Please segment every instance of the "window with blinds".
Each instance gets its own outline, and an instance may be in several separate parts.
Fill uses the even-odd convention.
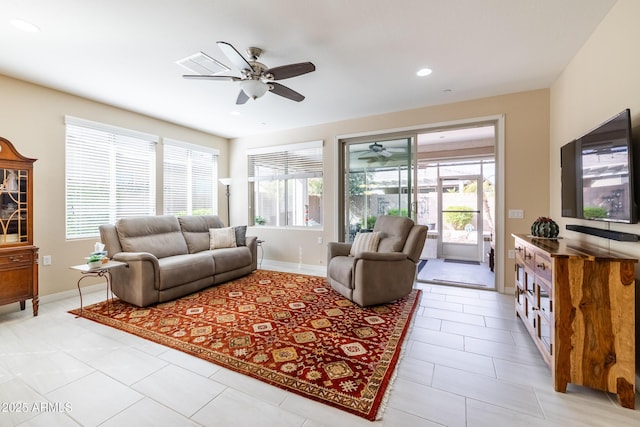
[[[322,141],[248,150],[248,158],[249,188],[253,202],[251,208],[254,224],[277,226],[294,226],[317,227],[322,226],[322,204],[323,170]]]
[[[205,147],[193,145],[173,140],[164,139],[163,164],[163,197],[165,214],[179,215],[194,215],[217,214],[217,167],[219,151]]]
[[[66,123],[66,239],[88,238],[99,236],[99,224],[113,223],[120,218],[130,216],[155,215],[155,148],[158,141],[157,136],[67,116]]]

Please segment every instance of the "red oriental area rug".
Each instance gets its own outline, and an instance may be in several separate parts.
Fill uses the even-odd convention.
[[[419,300],[420,290],[415,290],[408,296],[389,304],[368,308],[361,308],[335,292],[322,277],[259,270],[247,276],[167,303],[141,308],[116,300],[108,307],[106,301],[84,308],[84,317],[187,353],[287,390],[371,420],[376,419],[399,357],[402,343]],[[70,312],[79,315],[79,309]]]

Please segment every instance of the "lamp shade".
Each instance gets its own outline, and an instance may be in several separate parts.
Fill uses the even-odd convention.
[[[268,85],[260,80],[248,79],[249,80],[244,80],[240,82],[241,88],[247,96],[255,100],[256,99],[264,95],[268,90]]]
[[[231,178],[220,178],[219,181],[221,184],[227,186],[231,184],[232,180]]]

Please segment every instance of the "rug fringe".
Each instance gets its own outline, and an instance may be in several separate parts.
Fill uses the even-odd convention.
[[[386,410],[389,398],[394,386],[394,384],[398,374],[398,368],[408,350],[407,350],[409,342],[408,337],[412,334],[417,317],[416,311],[419,309],[422,297],[425,292],[420,292],[418,296],[418,301],[416,301],[417,306],[412,316],[400,349],[400,352],[393,372],[389,380],[388,385],[381,400],[375,419],[376,422],[382,420],[383,415]]]

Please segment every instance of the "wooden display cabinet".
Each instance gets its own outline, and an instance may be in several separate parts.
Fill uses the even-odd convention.
[[[0,305],[18,302],[23,311],[26,306],[26,300],[32,299],[33,315],[38,316],[38,248],[33,245],[33,164],[36,160],[27,158],[19,154],[10,141],[0,137]]]
[[[617,394],[621,406],[634,409],[635,401],[635,287],[634,266],[637,259],[589,247],[564,239],[546,239],[514,234],[515,242],[515,277],[516,281],[515,302],[516,315],[520,317],[552,373],[554,390],[565,393],[568,382]]]

